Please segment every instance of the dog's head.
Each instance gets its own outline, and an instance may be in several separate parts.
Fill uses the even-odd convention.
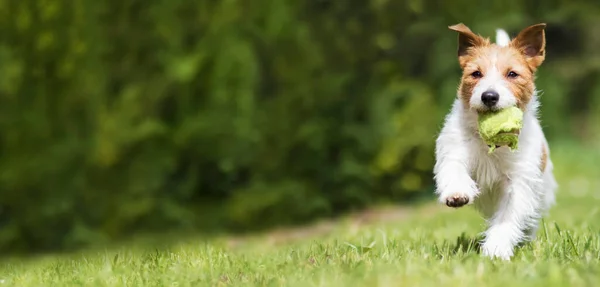
[[[515,38],[502,45],[491,43],[489,39],[473,33],[468,27],[461,23],[448,28],[459,33],[458,40],[458,60],[463,72],[458,94],[466,108],[481,112],[489,110],[499,110],[507,107],[514,106],[524,109],[532,98],[535,89],[534,80],[535,72],[545,59],[545,24],[536,24],[523,29]]]

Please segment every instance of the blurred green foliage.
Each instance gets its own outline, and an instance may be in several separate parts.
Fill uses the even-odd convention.
[[[551,140],[566,136],[589,141],[600,138],[600,119],[600,32],[600,11],[594,1],[463,1],[387,0],[353,1],[316,0],[312,1],[226,0],[215,1],[145,0],[109,1],[53,0],[0,0],[0,250],[63,249],[120,237],[139,231],[245,229],[300,222],[357,208],[382,200],[404,200],[432,189],[433,141],[454,98],[460,72],[456,58],[456,35],[446,27],[462,21],[477,32],[490,37],[500,25],[514,36],[522,27],[538,22],[548,22],[548,57],[538,76],[538,88],[542,90],[542,121]]]

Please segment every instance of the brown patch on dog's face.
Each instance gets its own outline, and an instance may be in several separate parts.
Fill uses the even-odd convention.
[[[532,70],[528,68],[527,59],[516,49],[510,46],[508,47],[501,47],[498,56],[496,67],[500,73],[505,76],[505,84],[516,99],[517,107],[524,110],[527,105],[530,101],[534,92],[534,74]]]
[[[547,149],[545,145],[542,145],[542,152],[540,168],[543,173],[546,169],[548,158],[548,154]]]
[[[470,58],[466,60],[465,66],[472,66],[469,68],[463,69],[463,73],[459,87],[459,96],[465,108],[469,108],[470,104],[470,100],[476,86],[481,78],[481,77],[472,75],[477,72],[483,73],[479,67],[479,66],[473,64],[474,58]]]
[[[477,61],[485,61],[482,57],[485,53],[485,48],[491,47],[490,40],[472,32],[466,25],[460,23],[449,27],[449,29],[458,32],[458,48],[457,53],[460,67],[463,71],[463,75],[459,87],[459,95],[465,107],[468,108],[470,99],[473,93],[473,91],[483,74]]]

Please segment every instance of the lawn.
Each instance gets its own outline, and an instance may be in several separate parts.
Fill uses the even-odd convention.
[[[146,244],[125,244],[116,248],[26,259],[8,259],[0,265],[0,286],[267,286],[549,286],[593,286],[600,278],[600,217],[599,213],[600,193],[600,150],[587,150],[569,145],[553,145],[552,156],[556,166],[556,175],[561,187],[558,197],[558,204],[544,222],[536,241],[520,248],[512,262],[493,261],[480,256],[473,242],[484,228],[483,221],[471,208],[453,210],[431,202],[408,207],[384,208],[334,222],[324,222],[304,229],[277,231],[250,237],[238,238],[228,237],[205,239],[191,237],[174,241],[166,247],[153,248]]]

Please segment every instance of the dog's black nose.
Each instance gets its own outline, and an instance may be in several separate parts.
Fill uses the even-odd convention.
[[[499,99],[499,94],[496,92],[492,90],[488,90],[488,91],[483,92],[481,98],[483,103],[488,107],[492,107],[496,105],[498,103]]]

